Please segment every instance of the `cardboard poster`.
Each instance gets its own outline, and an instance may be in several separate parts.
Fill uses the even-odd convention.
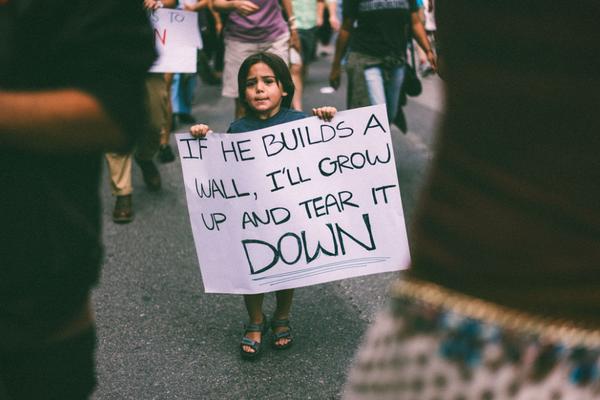
[[[202,139],[194,139],[188,134],[176,134],[181,162],[191,224],[202,277],[206,292],[251,294],[305,286],[357,276],[403,269],[409,265],[410,255],[389,127],[384,104],[339,112],[330,123],[312,117],[261,130],[240,134],[211,133]]]
[[[153,72],[196,73],[196,67],[197,49],[202,49],[202,42],[197,20],[197,13],[174,9],[161,8],[154,11],[150,14],[150,20],[152,24],[154,33],[156,48],[159,56],[149,71]]]

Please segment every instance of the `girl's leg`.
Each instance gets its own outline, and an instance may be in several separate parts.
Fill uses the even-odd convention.
[[[244,295],[244,300],[251,324],[261,324],[263,320],[262,303],[263,305],[264,294],[254,294],[252,295]],[[248,332],[245,336],[252,340],[257,342],[261,342],[262,338],[262,332]],[[248,346],[243,346],[243,350],[246,352],[254,352],[254,350]]]
[[[274,319],[285,319],[289,318],[289,315],[293,299],[294,289],[286,289],[284,290],[280,290],[276,292],[276,298],[277,302],[276,309],[274,315]]]
[[[254,324],[258,324],[262,323],[263,317],[262,311],[262,307],[264,296],[264,294],[254,294],[250,295],[244,295],[244,300],[247,311],[249,316],[250,322]]]
[[[274,315],[274,319],[284,320],[289,318],[290,311],[294,292],[294,289],[287,289],[285,290],[281,290],[276,292],[276,298],[277,302],[276,309]],[[278,333],[283,332],[289,330],[289,327],[285,326],[278,326],[274,328],[274,333]],[[292,339],[288,338],[281,338],[275,343],[279,346],[282,346],[288,343]]]

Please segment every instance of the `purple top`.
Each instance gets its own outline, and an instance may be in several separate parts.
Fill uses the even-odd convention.
[[[224,31],[225,38],[243,42],[266,42],[273,41],[287,32],[288,32],[288,27],[283,17],[281,9],[277,0],[251,0],[261,8],[257,12],[247,16],[243,16],[235,11],[229,12]]]

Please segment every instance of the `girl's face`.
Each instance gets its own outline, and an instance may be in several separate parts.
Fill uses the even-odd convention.
[[[275,115],[280,110],[283,97],[287,95],[283,90],[281,83],[277,80],[273,71],[269,66],[264,63],[260,62],[251,66],[246,79],[245,96],[246,102],[253,111],[255,116],[260,119],[267,119]]]

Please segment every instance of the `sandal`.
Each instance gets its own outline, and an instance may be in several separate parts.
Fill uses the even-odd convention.
[[[279,350],[283,350],[289,348],[293,343],[293,338],[291,334],[291,330],[290,323],[289,319],[273,319],[271,322],[272,335],[271,338],[271,346],[275,349]],[[287,330],[280,332],[275,333],[275,329],[279,327],[286,327]],[[278,344],[277,342],[282,339],[288,339],[287,343],[283,344]]]
[[[260,332],[263,337],[267,330],[267,320],[265,315],[263,313],[263,319],[262,323],[258,324],[245,324],[244,329],[244,334],[241,340],[240,349],[241,357],[248,360],[255,359],[260,355],[261,349],[261,342],[255,341],[245,336],[249,332]],[[254,350],[253,352],[249,352],[244,350],[244,346],[248,346]]]

